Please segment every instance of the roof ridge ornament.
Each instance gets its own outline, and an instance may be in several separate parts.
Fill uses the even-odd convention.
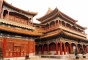
[[[48,10],[45,15],[46,15],[53,11],[49,6]]]

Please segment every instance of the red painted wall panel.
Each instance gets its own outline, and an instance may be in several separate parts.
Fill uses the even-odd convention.
[[[20,40],[16,39],[2,38],[2,40],[0,38],[0,43],[1,45],[1,40],[3,43],[2,42],[3,46],[3,50],[4,54],[3,55],[5,58],[10,57],[18,57],[25,56],[27,54],[36,52],[35,51],[35,42],[34,41]]]

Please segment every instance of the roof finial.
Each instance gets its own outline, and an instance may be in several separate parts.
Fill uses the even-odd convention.
[[[47,13],[45,14],[48,14],[52,11],[50,7],[49,6]]]
[[[48,10],[49,13],[53,10],[49,7]]]
[[[56,7],[58,10],[57,6]]]
[[[49,6],[48,11],[51,11],[51,8]]]

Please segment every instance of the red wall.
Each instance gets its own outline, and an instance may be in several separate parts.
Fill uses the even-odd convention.
[[[26,55],[27,54],[36,52],[35,51],[35,42],[34,41],[26,40],[22,40],[9,38],[0,38],[0,47],[2,47],[3,51],[3,57],[21,57]]]

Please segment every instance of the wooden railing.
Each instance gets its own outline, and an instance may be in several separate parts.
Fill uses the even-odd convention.
[[[55,26],[54,26],[48,29],[46,29],[48,33],[48,31],[51,31],[59,28],[73,33],[74,33],[85,37],[86,35],[87,34],[77,31],[76,31],[67,27],[61,25],[57,25]]]

